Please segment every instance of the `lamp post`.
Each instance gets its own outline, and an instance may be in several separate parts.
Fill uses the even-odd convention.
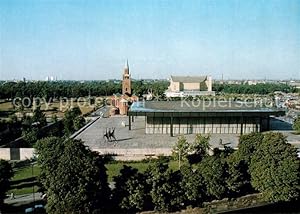
[[[179,163],[178,161],[179,165],[179,169],[180,171],[181,163],[181,152],[179,148]]]
[[[33,202],[33,212],[35,212],[34,209],[35,203],[35,199],[34,186],[35,186],[34,184],[32,188]],[[32,168],[32,178],[34,175],[34,163],[31,164]]]

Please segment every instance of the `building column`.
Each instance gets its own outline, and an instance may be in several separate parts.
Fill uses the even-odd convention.
[[[262,132],[263,130],[263,122],[262,117],[259,118],[260,122],[260,127],[259,132]]]
[[[259,120],[255,118],[255,131],[256,133],[259,132],[258,123],[257,121]]]
[[[129,117],[129,130],[131,130],[131,116],[127,116]]]
[[[267,120],[267,131],[271,130],[270,129],[270,117],[268,115]]]
[[[203,134],[207,133],[206,132],[206,117],[203,117]]]
[[[173,116],[171,116],[170,121],[170,136],[173,137],[174,136],[173,133]]]
[[[244,119],[242,115],[241,120],[241,126],[240,135],[243,135],[243,127]]]

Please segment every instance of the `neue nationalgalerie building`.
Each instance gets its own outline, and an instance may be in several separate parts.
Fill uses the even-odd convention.
[[[270,116],[281,116],[286,115],[284,111],[268,108],[261,107],[253,103],[241,102],[215,101],[201,101],[197,102],[181,101],[144,101],[140,102],[134,102],[128,111],[129,121],[129,131],[131,128],[134,116],[145,116],[145,126],[146,134],[168,134],[172,136],[175,134],[211,133],[216,133],[241,134],[255,132],[259,132],[269,130],[270,124]]]

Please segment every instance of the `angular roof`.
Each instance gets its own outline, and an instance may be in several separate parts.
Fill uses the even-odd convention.
[[[191,83],[198,83],[206,81],[207,77],[208,76],[171,76],[172,81],[175,82]]]

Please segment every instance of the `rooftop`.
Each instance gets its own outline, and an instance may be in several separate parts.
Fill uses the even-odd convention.
[[[208,76],[171,76],[172,81],[175,82],[191,83],[195,83],[202,82],[206,81],[207,77]]]
[[[261,106],[259,103],[245,102],[240,102],[218,101],[186,101],[149,101],[137,102],[133,103],[131,107],[129,112],[134,113],[149,113],[154,112],[159,113],[157,112],[168,113],[264,113],[270,115],[284,115],[285,112],[274,108],[266,107]]]

